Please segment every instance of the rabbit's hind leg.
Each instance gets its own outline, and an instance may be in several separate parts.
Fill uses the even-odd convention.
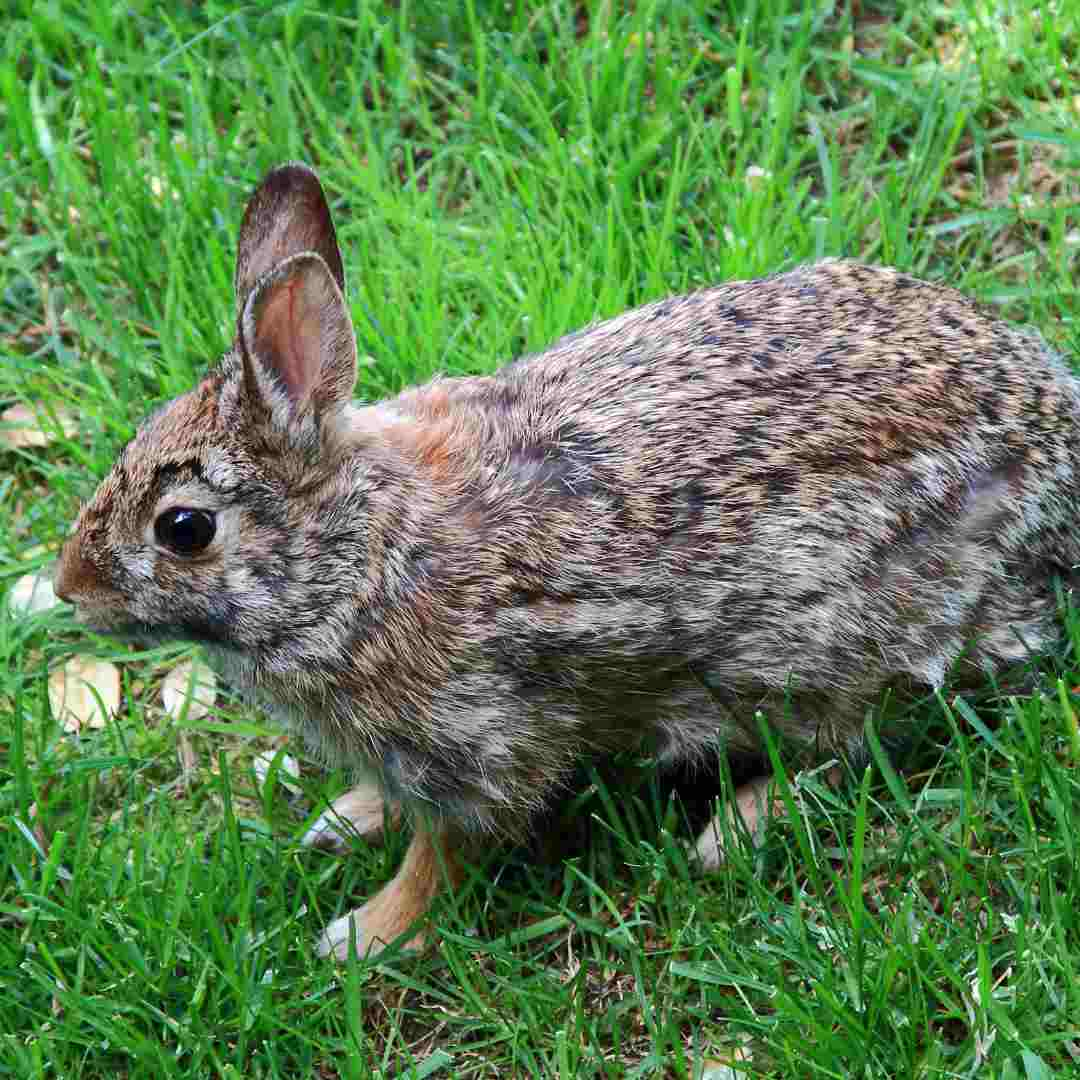
[[[348,956],[351,938],[360,957],[377,953],[413,928],[419,930],[404,946],[409,949],[423,949],[430,939],[420,924],[437,895],[447,889],[454,889],[462,882],[463,870],[458,853],[460,837],[448,828],[418,818],[414,835],[397,874],[379,892],[360,907],[328,924],[323,933],[318,950],[321,956],[332,954],[340,960]]]
[[[783,819],[787,816],[786,807],[772,775],[759,775],[735,788],[733,799],[726,803],[702,831],[694,845],[701,870],[709,872],[719,869],[726,861],[728,845],[736,838],[740,827],[745,828],[753,847],[757,848],[764,842],[765,832],[770,820]],[[832,788],[840,787],[845,773],[840,765],[833,764],[824,771],[824,780]]]
[[[777,794],[772,776],[764,775],[755,778],[736,789],[734,796],[708,824],[698,837],[695,846],[701,869],[707,872],[716,870],[726,861],[728,845],[736,835],[740,823],[747,831],[755,848],[762,843],[766,826],[771,818],[783,816],[783,803]]]
[[[796,693],[790,691],[766,691],[759,698],[754,720],[747,722],[741,736],[748,744],[763,715],[767,717],[776,735],[783,740],[785,764],[794,770],[823,764],[825,782],[834,788],[843,781],[842,760],[861,760],[864,756],[859,719],[879,694],[865,687],[853,687],[846,693],[837,694],[813,690]],[[738,784],[732,796],[702,831],[695,845],[701,868],[706,872],[718,869],[726,861],[726,850],[741,828],[745,828],[753,847],[761,846],[769,820],[786,817],[786,808],[771,773],[760,773]]]

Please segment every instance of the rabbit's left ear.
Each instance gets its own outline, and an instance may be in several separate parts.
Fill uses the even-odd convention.
[[[238,348],[244,368],[247,395],[254,395],[262,408],[258,410],[278,432],[314,451],[320,446],[322,430],[351,399],[356,376],[356,344],[350,316],[333,273],[319,254],[311,252],[290,256],[261,279],[250,292],[239,321]]]

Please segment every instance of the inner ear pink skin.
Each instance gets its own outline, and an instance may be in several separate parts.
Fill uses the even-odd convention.
[[[258,305],[255,315],[256,329],[254,348],[282,382],[291,400],[300,407],[306,403],[317,378],[320,367],[321,325],[319,306],[310,302],[310,289],[306,283],[309,274],[301,272],[269,290]]]
[[[274,383],[285,393],[288,416],[294,421],[313,410],[318,417],[349,400],[356,378],[356,346],[350,316],[341,293],[323,259],[315,252],[304,252],[287,260],[258,284],[249,300],[240,323],[240,348],[246,358],[246,366],[253,377],[252,390],[264,398],[264,404],[274,408],[267,395]]]

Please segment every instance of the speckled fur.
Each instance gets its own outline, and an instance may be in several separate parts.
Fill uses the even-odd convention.
[[[333,228],[313,174],[292,165],[273,172],[253,199],[240,234],[237,344],[197,387],[147,420],[81,515],[63,556],[57,586],[94,626],[204,642],[232,674],[330,757],[374,769],[390,793],[443,819],[476,828],[519,829],[584,757],[642,743],[671,760],[757,746],[756,706],[795,739],[819,750],[856,751],[865,708],[896,678],[938,686],[956,662],[997,668],[1050,645],[1057,635],[1053,578],[1080,561],[1076,536],[1079,385],[1041,338],[998,321],[955,292],[890,271],[835,260],[653,303],[570,336],[487,377],[436,380],[369,408],[349,403],[356,361]],[[153,518],[168,503],[216,510],[219,536],[207,556],[184,561],[154,544]],[[279,358],[290,334],[318,355],[312,389]],[[295,324],[273,281],[317,295],[319,319]]]

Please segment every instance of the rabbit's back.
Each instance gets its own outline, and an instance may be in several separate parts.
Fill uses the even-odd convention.
[[[1076,380],[1037,335],[992,318],[959,293],[886,269],[832,260],[757,281],[731,283],[647,305],[568,337],[544,352],[509,365],[494,382],[493,406],[505,405],[513,421],[498,430],[508,445],[529,438],[549,452],[598,461],[601,445],[626,481],[636,473],[662,484],[703,474],[748,486],[768,479],[781,499],[797,487],[814,504],[810,478],[828,475],[824,495],[834,495],[833,483],[907,466],[924,454],[1028,460],[1036,467],[1070,461],[1079,399]],[[762,505],[778,502],[758,493]]]

